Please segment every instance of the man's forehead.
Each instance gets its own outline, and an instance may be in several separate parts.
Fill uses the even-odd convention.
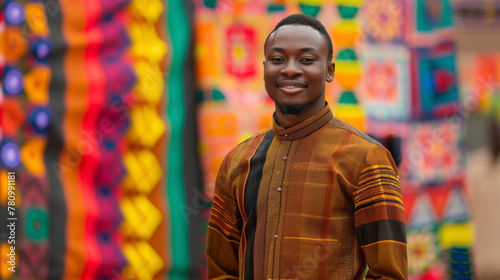
[[[284,25],[280,27],[272,33],[271,32],[270,38],[273,37],[280,36],[278,37],[285,36],[289,37],[311,36],[321,38],[321,36],[320,32],[312,27],[307,25],[294,24],[290,24],[288,25]]]
[[[320,44],[315,47],[319,49],[318,50],[324,47],[327,48],[326,43],[320,32],[312,27],[305,25],[292,24],[294,25],[284,25],[280,27],[276,30],[270,34],[266,46],[266,51],[273,47],[273,46],[282,45],[282,47],[288,47],[283,40],[293,40],[291,41],[302,43],[309,46],[311,45]]]

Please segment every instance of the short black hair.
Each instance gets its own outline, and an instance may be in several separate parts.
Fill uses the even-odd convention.
[[[309,26],[318,31],[323,38],[326,42],[328,50],[328,61],[331,61],[333,56],[333,47],[331,39],[326,29],[322,23],[315,18],[311,16],[303,14],[292,14],[282,19],[268,35],[266,38],[264,46],[264,54],[266,51],[266,46],[269,36],[282,26],[287,25],[300,25]]]

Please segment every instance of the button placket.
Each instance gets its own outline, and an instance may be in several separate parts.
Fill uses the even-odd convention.
[[[274,228],[277,230],[273,233],[274,239],[274,244],[271,248],[269,267],[269,274],[272,275],[277,272],[273,269],[275,264],[279,262],[279,254],[275,253],[280,251],[281,241],[280,237],[283,220],[283,212],[285,203],[283,203],[286,193],[284,193],[284,182],[286,175],[286,167],[289,162],[288,154],[290,150],[291,142],[293,141],[281,141],[281,145],[276,156],[274,175],[271,181],[271,190],[274,189],[274,194],[269,193],[269,202],[275,210],[278,218],[274,222],[269,228]]]

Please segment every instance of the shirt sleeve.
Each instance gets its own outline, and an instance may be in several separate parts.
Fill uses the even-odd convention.
[[[399,178],[399,173],[390,153],[384,147],[376,146],[368,152],[366,162],[361,171],[357,187],[354,193],[355,223],[356,233],[366,260],[369,269],[366,275],[366,279],[408,279],[408,273],[406,230],[403,203]]]
[[[236,199],[231,188],[230,179],[228,178],[229,170],[229,154],[223,162],[216,178],[213,202],[207,235],[207,249],[206,247],[208,266],[208,279],[238,279],[239,271],[239,248],[241,235],[242,221],[237,204]]]

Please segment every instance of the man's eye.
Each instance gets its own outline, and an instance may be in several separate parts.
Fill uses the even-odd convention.
[[[316,60],[313,58],[304,58],[300,60],[303,62],[308,63],[314,62]]]
[[[284,61],[284,59],[280,57],[275,57],[271,58],[271,61],[274,62],[280,62]]]

